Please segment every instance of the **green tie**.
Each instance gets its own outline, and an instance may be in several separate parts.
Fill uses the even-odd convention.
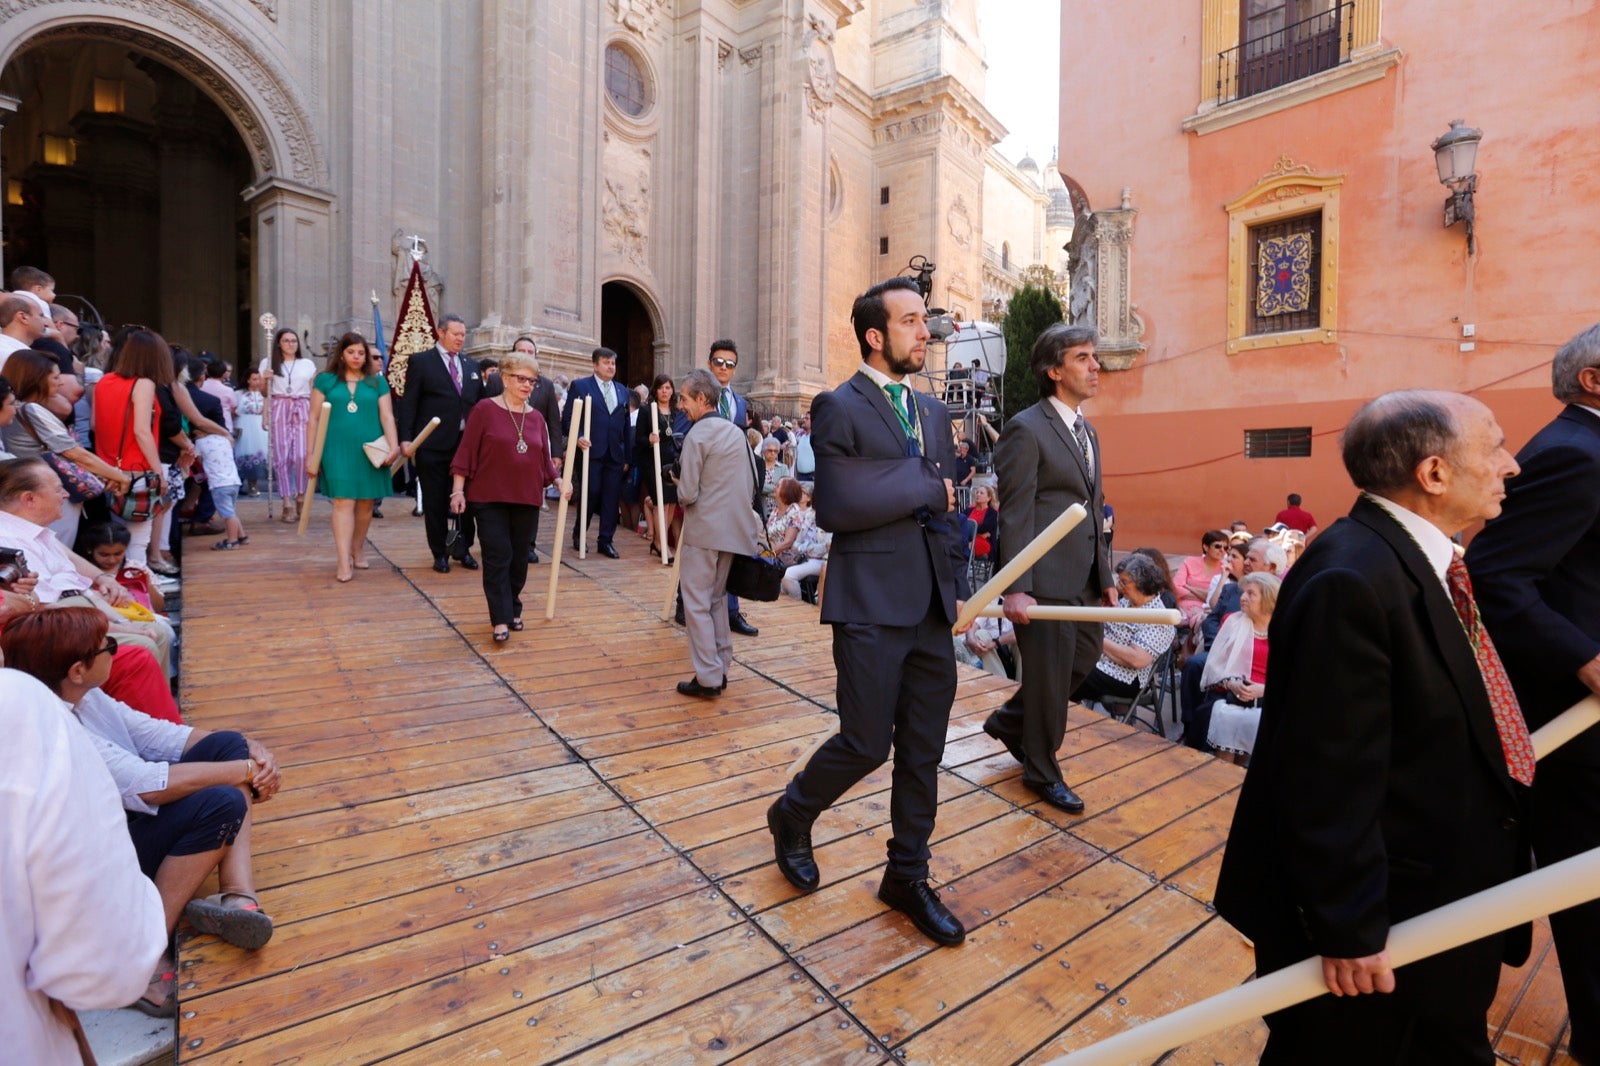
[[[731,420],[733,416],[733,407],[730,390],[723,388],[720,399],[721,414],[726,418]]]
[[[909,441],[916,441],[916,434],[908,412],[906,395],[909,391],[908,387],[902,384],[889,384],[885,386],[891,397],[893,408]]]

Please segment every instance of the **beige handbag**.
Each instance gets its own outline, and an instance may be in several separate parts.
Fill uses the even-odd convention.
[[[383,468],[386,464],[386,460],[390,452],[390,446],[386,438],[381,436],[374,440],[364,443],[362,447],[365,454],[375,468]]]

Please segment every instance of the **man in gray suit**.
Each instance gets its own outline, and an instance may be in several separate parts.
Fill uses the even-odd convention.
[[[1101,650],[1102,627],[1094,623],[1028,622],[1027,609],[1033,605],[1116,605],[1114,578],[1102,532],[1104,506],[1098,440],[1080,406],[1099,391],[1095,330],[1058,323],[1044,330],[1033,348],[1030,365],[1042,396],[1038,403],[1008,420],[994,453],[1000,500],[998,566],[1002,567],[1073,503],[1083,504],[1089,516],[1004,591],[1003,608],[1015,629],[1022,670],[1021,688],[984,723],[984,731],[1002,742],[1023,767],[1023,783],[1050,804],[1069,813],[1082,813],[1084,802],[1065,784],[1056,756],[1064,735],[1069,696],[1093,669]]]
[[[877,895],[938,944],[961,944],[966,930],[929,885],[929,846],[937,805],[937,775],[957,683],[951,629],[967,590],[962,537],[954,520],[954,452],[950,414],[944,403],[914,389],[906,378],[923,368],[929,338],[926,307],[913,279],[901,277],[878,284],[856,299],[851,315],[863,360],[860,370],[837,389],[816,395],[813,406],[817,525],[834,534],[820,621],[832,625],[840,732],[825,742],[767,812],[777,864],[790,883],[809,892],[821,880],[811,844],[811,825],[846,791],[894,755],[887,867]]]
[[[707,370],[695,369],[680,386],[680,406],[692,424],[683,441],[677,485],[678,500],[685,512],[680,542],[680,583],[690,655],[695,677],[677,684],[678,693],[710,699],[722,694],[733,655],[728,612],[725,608],[726,585],[733,556],[753,554],[763,531],[752,503],[758,484],[746,433],[716,411],[722,389]]]

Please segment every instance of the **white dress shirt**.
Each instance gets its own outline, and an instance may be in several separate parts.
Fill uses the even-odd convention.
[[[29,568],[39,576],[35,594],[42,604],[52,604],[65,594],[88,591],[93,579],[81,573],[70,555],[50,528],[38,525],[15,515],[0,510],[0,547],[20,549],[25,553]]]
[[[1047,397],[1050,405],[1055,412],[1064,422],[1069,433],[1072,434],[1075,426],[1082,417],[1081,410],[1072,407],[1054,395]],[[1095,458],[1094,447],[1085,423],[1084,431],[1085,439],[1090,441],[1086,449],[1089,468],[1093,471],[1095,464]]]
[[[97,688],[85,695],[75,707],[67,706],[87,730],[102,761],[110,773],[120,794],[123,807],[130,811],[154,815],[158,809],[141,798],[142,793],[162,791],[168,786],[169,764],[180,761],[194,728],[158,719],[134,710]]]
[[[6,1062],[74,1066],[81,1061],[72,1035],[49,1011],[51,997],[76,1010],[117,1008],[141,996],[167,943],[160,893],[140,869],[116,790],[87,733],[48,689],[27,674],[0,669],[0,834],[0,1049]]]
[[[270,378],[272,397],[310,398],[314,381],[318,373],[316,362],[309,358],[302,358],[291,361],[285,360],[279,373],[274,375],[271,369],[271,358],[262,359],[258,369],[264,379]]]
[[[1422,551],[1442,585],[1448,590],[1446,572],[1456,553],[1456,545],[1436,525],[1391,500],[1372,493],[1365,494],[1394,518],[1414,540]]]

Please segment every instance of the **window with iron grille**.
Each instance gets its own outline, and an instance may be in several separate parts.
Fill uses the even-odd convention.
[[[1245,442],[1245,458],[1250,459],[1293,458],[1306,458],[1311,456],[1311,426],[1299,427],[1256,429],[1244,430]]]
[[[1247,266],[1248,302],[1247,334],[1254,335],[1317,329],[1321,324],[1321,280],[1322,215],[1320,210],[1314,213],[1262,223],[1249,228],[1249,258]]]

